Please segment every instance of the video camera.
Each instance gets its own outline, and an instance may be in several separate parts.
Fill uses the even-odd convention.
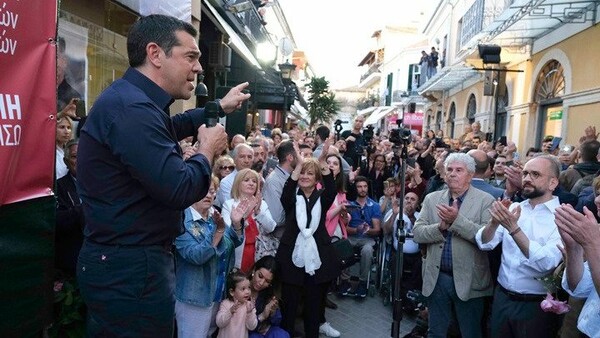
[[[374,128],[372,125],[368,125],[363,131],[363,137],[365,145],[370,145],[371,142],[374,136]]]
[[[396,121],[398,125],[398,128],[390,130],[389,141],[392,142],[395,146],[399,146],[402,144],[407,144],[411,142],[411,131],[403,126],[403,119],[399,119]]]
[[[334,129],[337,136],[338,141],[340,137],[339,136],[342,130],[343,129],[342,124],[348,123],[348,121],[343,121],[339,119],[337,119],[334,123]]]

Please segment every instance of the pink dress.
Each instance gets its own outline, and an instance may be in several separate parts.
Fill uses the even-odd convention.
[[[346,226],[350,219],[350,215],[348,212],[348,220],[344,221],[339,214],[334,215],[334,209],[340,205],[347,203],[346,194],[344,193],[338,193],[333,203],[327,213],[326,218],[326,227],[328,232],[330,236],[333,236],[336,228],[339,223],[342,233],[342,238],[346,238],[348,237],[347,233]]]

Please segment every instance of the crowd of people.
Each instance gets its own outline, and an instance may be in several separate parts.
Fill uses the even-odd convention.
[[[201,71],[193,27],[169,17],[154,15],[139,20],[128,37],[132,68],[98,98],[76,142],[68,115],[57,121],[57,179],[57,197],[56,268],[76,278],[87,306],[87,329],[90,336],[172,336],[175,318],[177,337],[297,337],[296,318],[302,316],[304,337],[341,336],[325,316],[325,307],[338,307],[328,297],[328,291],[365,298],[376,241],[391,243],[391,256],[404,256],[401,296],[416,289],[427,298],[429,337],[446,337],[453,325],[463,337],[557,337],[599,337],[600,235],[597,212],[600,205],[600,143],[594,127],[587,127],[578,147],[560,148],[550,136],[539,147],[522,153],[504,137],[490,143],[476,121],[458,138],[445,137],[441,132],[428,131],[398,145],[383,135],[364,134],[364,116],[354,118],[352,129],[336,136],[323,124],[313,131],[293,127],[284,132],[276,127],[266,136],[257,129],[247,135],[226,135],[223,126],[205,128],[202,108],[169,118],[169,98],[188,98],[187,81],[168,87],[162,78],[174,78],[174,69],[184,70],[183,81]],[[334,242],[346,239],[360,254],[357,283],[351,283],[351,269],[343,269]],[[224,114],[234,111],[249,97],[243,84],[233,88],[219,103]],[[565,316],[544,281],[549,277],[560,282],[571,309]],[[399,219],[415,238],[407,238],[400,249],[396,232]],[[401,147],[406,147],[407,159],[400,159]],[[160,39],[176,39],[178,43],[169,45]],[[404,166],[406,175],[404,181],[399,180]]]

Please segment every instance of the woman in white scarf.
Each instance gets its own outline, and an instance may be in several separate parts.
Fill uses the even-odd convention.
[[[299,160],[294,170],[285,184],[281,198],[282,203],[286,216],[285,228],[276,257],[281,269],[282,293],[282,327],[292,335],[294,334],[294,325],[298,304],[302,298],[304,304],[304,331],[306,337],[318,337],[322,302],[330,282],[340,274],[340,261],[331,243],[330,237],[325,226],[325,220],[326,214],[333,202],[337,193],[333,177],[326,162],[329,145],[333,142],[329,138],[325,143],[318,161],[312,158]],[[324,189],[317,189],[317,183],[322,181]]]

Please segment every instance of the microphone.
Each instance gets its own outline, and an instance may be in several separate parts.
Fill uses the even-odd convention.
[[[219,109],[217,103],[214,101],[210,101],[205,104],[205,112],[206,124],[205,122],[206,127],[215,127],[218,122],[219,113]]]

